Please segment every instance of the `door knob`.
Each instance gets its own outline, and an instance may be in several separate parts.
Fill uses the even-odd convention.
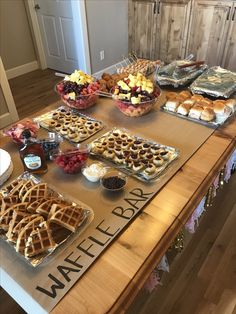
[[[34,10],[39,10],[40,8],[39,4],[36,4],[34,8],[36,9]]]

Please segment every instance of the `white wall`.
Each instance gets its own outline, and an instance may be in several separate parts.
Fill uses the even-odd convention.
[[[90,56],[92,73],[97,72],[114,64],[122,60],[123,55],[127,56],[128,52],[128,0],[86,0],[86,6],[87,22],[90,52]],[[104,49],[105,56],[104,60],[100,61],[100,51]]]
[[[23,0],[0,0],[0,54],[6,70],[8,70],[20,66],[24,65],[36,60],[36,55],[34,50],[34,46],[29,25],[26,12],[25,6]]]

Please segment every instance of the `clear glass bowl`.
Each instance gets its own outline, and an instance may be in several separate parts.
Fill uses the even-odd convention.
[[[26,119],[28,120],[25,120],[15,124],[4,130],[3,129],[3,134],[6,136],[10,137],[13,141],[15,143],[21,145],[23,142],[22,132],[27,129],[30,131],[31,135],[32,138],[36,138],[38,133],[39,127],[38,123],[37,123],[30,119]]]
[[[70,174],[76,174],[80,172],[82,168],[86,163],[89,155],[89,149],[87,145],[83,144],[84,145],[78,145],[78,147],[73,149],[69,149],[65,151],[61,151],[58,153],[52,155],[51,158],[59,168],[61,168],[65,173]]]
[[[113,98],[115,104],[118,109],[127,116],[132,117],[139,117],[146,114],[151,111],[155,104],[161,93],[161,90],[157,87],[155,87],[155,89],[153,93],[153,99],[147,100],[135,105],[128,101],[124,101],[119,99]]]
[[[109,171],[111,172],[107,172],[100,180],[102,187],[108,191],[119,191],[123,189],[126,186],[127,182],[127,175],[126,177],[123,173],[116,171]]]
[[[75,100],[68,98],[67,94],[65,94],[61,91],[60,90],[60,85],[63,81],[57,84],[55,88],[56,92],[60,95],[62,101],[69,107],[81,110],[86,109],[96,104],[97,101],[99,97],[95,92],[90,94],[84,95],[77,95]]]

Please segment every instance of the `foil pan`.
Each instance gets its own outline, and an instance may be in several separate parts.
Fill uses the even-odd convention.
[[[127,129],[116,127],[101,136],[89,144],[90,148],[90,154],[98,157],[109,162],[113,166],[126,173],[144,182],[147,182],[157,180],[163,175],[165,170],[173,163],[173,161],[179,157],[179,150],[173,147],[168,146],[152,141],[153,140],[144,139],[140,136],[131,134]],[[116,151],[123,146],[117,143],[111,148],[115,155],[113,158],[109,158],[104,155],[104,152],[100,153],[97,151],[97,147],[103,143],[109,142],[109,139],[113,137],[115,132],[115,134],[119,133],[122,139],[122,134],[134,141],[142,142],[137,146],[137,152],[135,152],[133,157],[131,151],[132,153],[133,146],[131,145],[125,149],[125,147],[120,153]],[[134,161],[142,164],[144,160],[148,160],[150,156],[156,157],[158,153],[152,153],[153,149],[159,149],[167,152],[168,158],[164,160],[163,164],[157,167],[154,163],[154,158],[149,160],[148,163],[152,165],[157,169],[152,173],[147,173],[146,170],[147,165],[144,164],[141,169],[134,169],[132,164],[133,162],[132,158],[137,157]],[[131,155],[124,157],[125,159],[123,163],[121,164],[117,161],[116,156],[120,154],[126,155],[125,151],[129,151]],[[140,152],[145,150],[147,151],[146,155],[142,157]],[[143,145],[150,146],[147,150]],[[125,138],[123,142],[127,143]],[[109,150],[109,145],[107,150]]]
[[[231,94],[233,94],[236,90],[236,73],[234,72],[229,71],[218,66],[216,66],[209,69],[194,81],[190,87],[190,88],[193,93],[204,94],[204,93],[214,97],[220,97],[229,98]]]
[[[32,257],[31,258],[25,257],[23,253],[22,254],[16,251],[15,250],[15,243],[8,241],[4,231],[0,229],[0,238],[6,241],[18,257],[19,258],[24,261],[28,264],[34,267],[43,266],[49,262],[62,250],[66,247],[70,245],[89,225],[92,221],[94,217],[94,213],[92,208],[81,202],[76,200],[72,200],[71,198],[61,194],[57,192],[55,188],[51,186],[47,186],[50,193],[50,197],[56,197],[66,201],[74,205],[79,205],[83,210],[83,218],[75,233],[72,232],[62,227],[55,230],[54,235],[52,232],[52,237],[56,244],[53,248]],[[32,180],[36,184],[44,182],[40,178],[28,172],[24,172],[24,173],[15,179],[12,183],[16,182],[20,180]],[[8,196],[8,191],[3,188],[0,191],[0,195],[4,196]]]
[[[100,131],[104,126],[103,122],[97,120],[84,114],[81,114],[78,110],[66,107],[67,106],[61,106],[56,109],[48,112],[42,115],[35,118],[34,119],[35,122],[39,123],[40,126],[52,132],[55,132],[59,134],[64,138],[68,140],[72,143],[78,143],[84,141],[95,134],[96,133]],[[70,113],[74,116],[78,116],[78,118],[82,118],[86,120],[85,121],[81,126],[83,126],[85,131],[85,135],[82,136],[84,137],[80,137],[80,131],[78,126],[75,121],[71,120],[66,128],[67,128],[67,133],[66,130],[63,134],[62,129],[65,124],[65,119],[64,122],[57,119],[54,119],[58,123],[62,124],[61,130],[57,130],[54,126],[50,126],[49,124],[51,120],[53,120],[53,114],[54,114],[60,111],[61,110],[62,110],[66,113]],[[93,125],[97,124],[96,125],[96,129],[92,130],[92,131],[88,128],[90,128],[89,122]],[[68,133],[72,132],[74,137],[70,137]]]
[[[171,111],[166,108],[165,104],[160,107],[161,110],[178,117],[184,119],[194,122],[198,123],[199,124],[204,125],[211,128],[217,128],[217,127],[222,125],[228,121],[230,120],[230,118],[234,116],[234,114],[231,110],[229,114],[222,117],[218,120],[217,121],[217,117],[215,120],[207,122],[202,120],[193,118],[188,116],[182,115],[176,112]]]
[[[190,83],[200,75],[207,69],[207,65],[204,64],[199,66],[191,66],[184,68],[180,68],[179,66],[192,63],[192,61],[186,59],[184,60],[178,60],[157,69],[154,76],[155,79],[159,85],[171,85],[175,87],[184,86]]]

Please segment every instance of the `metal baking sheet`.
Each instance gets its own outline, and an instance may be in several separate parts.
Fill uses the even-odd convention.
[[[87,228],[92,221],[94,217],[94,213],[92,208],[82,202],[76,200],[76,203],[70,198],[57,192],[52,186],[47,186],[50,192],[50,196],[57,197],[66,201],[70,202],[74,206],[78,205],[82,207],[84,216],[82,221],[80,225],[74,233],[62,227],[56,231],[62,233],[56,236],[53,236],[54,241],[58,242],[58,239],[63,238],[59,243],[57,243],[55,247],[35,256],[31,258],[27,258],[22,254],[15,251],[15,254],[21,259],[25,261],[30,265],[34,267],[38,266],[42,264],[44,265],[49,262],[56,254],[76,239],[77,239],[80,234]],[[18,177],[14,180],[32,180],[36,184],[44,182],[40,178],[28,172],[24,172],[23,174]],[[0,226],[0,237],[6,241],[13,250],[15,250],[15,243],[8,241],[7,236],[3,232]],[[0,190],[0,194],[7,195],[6,189]]]
[[[87,115],[80,113],[77,109],[71,108],[69,108],[65,106],[61,106],[56,109],[48,112],[42,115],[35,118],[34,121],[38,123],[39,123],[40,126],[50,131],[52,131],[60,135],[64,138],[68,140],[70,142],[74,144],[77,144],[86,140],[101,130],[104,126],[103,122],[95,119]],[[69,138],[67,135],[64,135],[59,132],[53,127],[47,127],[43,122],[49,119],[53,119],[52,118],[53,113],[57,112],[62,109],[66,111],[64,112],[69,112],[73,115],[77,115],[77,116],[85,118],[88,122],[89,121],[100,124],[99,125],[99,128],[93,132],[90,133],[85,137],[84,138],[77,141],[74,140]],[[74,122],[72,120],[70,123],[70,126],[74,126]]]
[[[209,121],[209,122],[198,119],[194,119],[194,118],[188,116],[182,115],[176,112],[173,112],[169,110],[165,107],[165,103],[164,105],[160,106],[160,109],[165,112],[174,116],[187,120],[200,124],[204,125],[208,127],[216,129],[218,127],[224,124],[231,118],[235,115],[234,114],[232,111],[231,113],[228,117],[227,115],[224,120],[218,121]]]
[[[137,135],[132,134],[129,130],[122,128],[114,128],[89,144],[91,149],[90,154],[97,156],[102,159],[107,161],[114,166],[120,170],[125,172],[129,175],[133,176],[138,179],[145,182],[153,181],[159,179],[163,175],[165,170],[172,164],[174,160],[178,158],[179,154],[179,150],[173,147],[168,146],[149,140]],[[118,132],[122,134],[126,134],[134,140],[140,141],[144,144],[148,144],[159,148],[164,149],[171,153],[171,157],[167,160],[160,166],[155,166],[153,162],[149,162],[156,167],[156,172],[152,174],[147,175],[144,171],[144,169],[137,171],[131,169],[126,165],[121,165],[113,160],[111,160],[98,153],[93,152],[93,148],[99,143],[103,140],[111,136],[113,132]]]

